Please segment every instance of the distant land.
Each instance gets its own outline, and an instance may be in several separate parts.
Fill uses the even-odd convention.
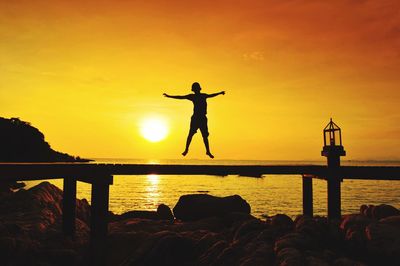
[[[11,118],[9,119],[0,117],[0,162],[87,162],[91,160],[73,156],[66,153],[59,152],[52,149],[48,142],[45,141],[44,134],[30,124],[29,122],[23,121],[18,118]]]

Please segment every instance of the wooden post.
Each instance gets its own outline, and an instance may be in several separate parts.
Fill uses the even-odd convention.
[[[109,203],[109,186],[110,184],[109,177],[96,177],[92,184],[91,209],[91,230],[90,235],[91,239],[92,259],[92,265],[106,265],[106,244],[108,229],[108,225],[109,215],[108,211]]]
[[[74,237],[76,228],[75,224],[76,210],[76,187],[77,183],[76,179],[72,177],[68,178],[69,177],[64,177],[63,182],[63,217],[62,215],[63,223],[63,231],[66,236]]]
[[[330,220],[335,219],[341,219],[341,179],[336,176],[333,175],[329,176],[327,181],[328,205],[328,217]]]
[[[307,215],[308,216],[313,217],[313,193],[312,180],[312,176],[304,175],[303,175],[302,179],[303,199],[303,215]]]
[[[328,204],[328,219],[332,220],[333,219],[341,219],[341,178],[337,173],[340,166],[340,156],[336,154],[329,155],[327,158],[329,173],[327,177],[327,182]]]
[[[108,230],[108,217],[109,195],[109,184],[103,181],[95,181],[92,185],[91,211],[91,240],[95,240],[95,241],[104,239],[106,237]]]

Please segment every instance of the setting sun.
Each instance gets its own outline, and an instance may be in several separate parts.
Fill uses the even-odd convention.
[[[151,142],[158,142],[166,138],[168,131],[167,123],[163,120],[158,118],[149,118],[144,120],[143,120],[140,127],[140,131],[143,137],[147,140]]]

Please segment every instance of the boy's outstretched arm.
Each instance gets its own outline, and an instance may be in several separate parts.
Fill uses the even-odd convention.
[[[225,91],[221,91],[221,92],[210,94],[207,95],[207,99],[208,98],[214,97],[220,95],[225,95]]]
[[[175,95],[168,95],[167,93],[163,93],[164,96],[168,98],[179,99],[188,99],[188,95],[181,95],[183,96]]]

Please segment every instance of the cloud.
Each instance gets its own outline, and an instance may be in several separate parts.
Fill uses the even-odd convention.
[[[265,57],[264,56],[264,52],[258,51],[253,51],[255,52],[251,52],[243,54],[243,56],[244,60],[249,61],[264,61]]]

